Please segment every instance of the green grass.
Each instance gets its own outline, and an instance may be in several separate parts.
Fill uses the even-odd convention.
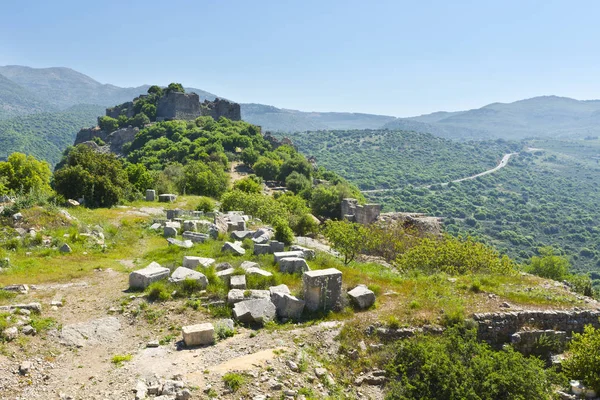
[[[132,360],[132,356],[131,354],[127,354],[121,355],[122,354],[117,354],[112,357],[111,362],[116,365],[114,366],[120,367],[122,366],[124,362],[128,362]]]
[[[236,392],[247,382],[247,378],[243,375],[238,373],[226,373],[222,378],[224,383],[227,388],[234,392]]]

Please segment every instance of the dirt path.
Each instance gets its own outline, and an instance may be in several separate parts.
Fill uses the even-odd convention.
[[[493,168],[477,174],[463,178],[457,179],[449,182],[441,183],[440,186],[446,186],[450,183],[458,183],[463,181],[470,180],[493,173],[503,168],[507,165],[510,158],[519,153],[509,153],[505,154],[500,162],[497,166]],[[380,192],[395,191],[400,189],[396,188],[394,189],[379,189],[360,191],[363,193],[376,193]],[[431,185],[423,186],[423,188],[430,188],[439,184],[433,184]]]

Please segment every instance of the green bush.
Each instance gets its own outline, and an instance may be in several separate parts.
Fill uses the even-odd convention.
[[[539,250],[541,257],[535,256],[531,258],[530,264],[527,269],[531,273],[546,278],[561,281],[567,277],[570,266],[569,261],[564,257],[555,254],[554,248],[546,247]]]
[[[236,392],[239,388],[245,384],[247,380],[246,377],[238,373],[230,373],[223,375],[222,379],[226,387],[232,391],[232,392]]]
[[[394,349],[394,356],[386,368],[392,381],[385,399],[443,399],[550,399],[552,390],[551,383],[541,361],[536,358],[527,358],[509,347],[501,351],[494,351],[486,344],[476,340],[476,330],[466,330],[458,326],[447,329],[443,336],[419,336],[408,340],[398,341]]]
[[[580,380],[585,385],[593,388],[596,392],[600,392],[600,330],[588,324],[582,334],[576,333],[573,336],[569,347],[568,356],[562,363],[562,368],[566,376],[570,379]]]
[[[201,211],[205,213],[212,212],[215,210],[216,206],[214,200],[208,197],[201,197],[198,202],[197,206],[196,207],[196,211]]]
[[[148,301],[160,301],[160,302],[169,300],[171,297],[171,290],[165,282],[160,281],[151,283],[146,290],[147,294]]]

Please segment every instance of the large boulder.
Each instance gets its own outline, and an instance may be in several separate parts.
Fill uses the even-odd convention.
[[[129,287],[137,289],[144,289],[152,283],[169,277],[170,271],[168,268],[161,267],[159,263],[153,262],[144,268],[136,271],[131,272],[129,276]]]
[[[185,267],[178,267],[172,274],[170,278],[169,277],[169,282],[178,284],[182,282],[187,279],[196,281],[202,289],[205,289],[208,284],[207,277],[201,273]]]
[[[184,342],[187,347],[206,345],[214,343],[214,328],[212,323],[204,323],[188,326],[184,326],[182,329],[182,333]]]
[[[188,249],[193,247],[193,242],[190,240],[185,240],[181,241],[174,238],[167,238],[167,243],[168,241],[169,245],[173,245],[182,248]]]
[[[366,285],[359,285],[347,293],[353,304],[355,304],[358,308],[362,309],[366,309],[370,307],[374,304],[375,300],[375,296],[374,292],[368,289]]]
[[[279,259],[279,268],[280,272],[285,273],[289,273],[293,274],[298,273],[302,273],[310,270],[310,269],[305,259],[297,257],[290,257],[286,258]]]
[[[303,297],[306,302],[306,307],[311,311],[317,311],[338,310],[342,308],[342,272],[333,268],[328,269],[308,271],[303,274]]]
[[[230,243],[232,242],[225,242],[221,249],[222,252],[229,252],[235,255],[244,255],[245,253],[245,249],[243,248],[242,247],[240,242]]]
[[[246,279],[245,275],[234,275],[230,277],[230,281],[229,285],[231,289],[246,289]]]
[[[265,323],[273,320],[276,315],[276,308],[269,298],[263,298],[265,299],[246,300],[236,303],[233,309],[233,315],[236,320],[242,323],[255,324],[263,325]]]

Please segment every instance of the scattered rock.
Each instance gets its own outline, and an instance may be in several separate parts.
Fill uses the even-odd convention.
[[[354,304],[360,309],[366,309],[370,307],[374,304],[375,300],[375,296],[374,292],[368,289],[366,285],[359,285],[347,293]]]
[[[3,336],[7,341],[11,341],[15,340],[18,336],[18,328],[16,327],[9,327],[11,328],[6,328],[3,332]]]
[[[246,289],[246,279],[245,275],[235,275],[230,277],[230,285],[229,285],[231,289]]]
[[[137,382],[136,386],[134,390],[135,394],[135,400],[142,400],[147,398],[148,390],[147,385],[142,381],[137,381]]]
[[[131,272],[129,276],[129,287],[139,289],[144,289],[152,283],[169,277],[170,271],[168,268],[161,267],[159,263],[153,262],[144,268],[136,271]]]
[[[225,243],[222,247],[221,251],[224,252],[229,252],[235,255],[244,255],[245,253],[245,249],[243,249],[240,242],[230,243],[232,242],[225,242]]]
[[[170,278],[169,277],[169,282],[177,284],[183,283],[186,280],[191,280],[196,281],[201,289],[205,289],[208,284],[208,280],[205,275],[197,271],[184,267],[178,267],[172,274]]]
[[[63,253],[71,253],[72,251],[71,247],[69,245],[65,243],[59,249],[60,252]]]
[[[23,334],[26,335],[35,335],[37,332],[35,328],[34,328],[30,325],[25,325],[27,326],[23,326],[22,331]]]
[[[315,250],[310,249],[297,245],[293,245],[290,247],[290,251],[301,251],[303,254],[303,258],[307,259],[308,260],[314,260],[316,256],[316,254]]]
[[[173,194],[163,194],[159,195],[159,202],[172,202],[176,201],[177,197],[177,195]]]
[[[212,323],[203,323],[201,324],[192,325],[190,326],[186,326],[182,328],[183,339],[187,347],[207,345],[214,343],[214,327]]]
[[[192,256],[184,256],[183,259],[183,267],[191,269],[195,269],[199,266],[206,268],[213,264],[215,260],[211,258],[198,257]]]
[[[265,323],[274,319],[276,314],[276,308],[269,298],[263,299],[247,300],[236,303],[233,310],[233,314],[234,318],[243,323],[254,323],[262,325]]]
[[[172,238],[167,238],[169,245],[173,245],[182,248],[188,249],[193,247],[193,242],[190,240],[183,240],[183,241]]]
[[[271,294],[271,299],[276,308],[276,312],[278,317],[282,318],[299,319],[301,316],[305,306],[305,301],[297,298],[286,293],[279,292],[275,292]]]
[[[281,259],[286,258],[302,258],[303,256],[303,252],[299,251],[286,251],[288,252],[282,251],[284,252],[274,252],[274,257],[275,263],[279,263]]]
[[[30,361],[24,361],[20,364],[19,369],[19,373],[22,375],[28,375],[30,372],[32,368],[32,362]]]
[[[300,274],[306,271],[309,271],[310,269],[305,259],[298,257],[287,257],[279,260],[279,270],[283,273]]]

